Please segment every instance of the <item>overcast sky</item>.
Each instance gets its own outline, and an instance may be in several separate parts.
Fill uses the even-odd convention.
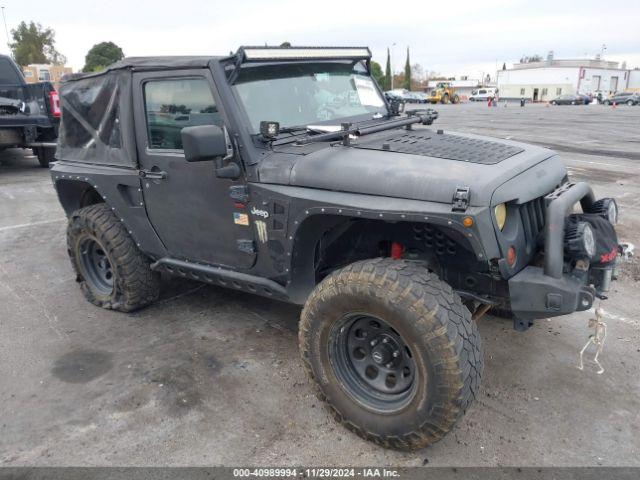
[[[0,0],[5,9],[7,25],[10,30],[23,20],[32,20],[55,29],[58,50],[68,58],[68,64],[75,69],[82,68],[87,50],[100,41],[112,41],[121,46],[127,56],[155,55],[226,54],[242,45],[277,45],[286,40],[296,45],[362,45],[371,47],[375,59],[384,65],[387,46],[392,48],[394,70],[400,70],[404,66],[406,47],[410,47],[412,63],[420,63],[425,70],[451,75],[468,75],[476,79],[483,73],[494,74],[496,67],[515,62],[523,55],[542,54],[554,49],[556,58],[594,56],[606,44],[605,59],[625,61],[629,67],[640,67],[640,0],[617,0],[613,8],[609,2],[585,0],[580,1],[538,0],[534,2],[497,0],[435,2],[426,0],[394,2],[275,0],[182,0],[169,2],[140,0],[79,1],[75,0]],[[3,53],[9,49],[1,41]]]

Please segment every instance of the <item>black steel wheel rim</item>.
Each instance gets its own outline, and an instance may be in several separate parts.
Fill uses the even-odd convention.
[[[369,410],[384,413],[396,412],[410,403],[416,392],[418,381],[414,356],[400,334],[385,321],[374,316],[359,313],[347,315],[335,323],[330,333],[329,346],[329,360],[333,370],[343,389],[357,402]]]
[[[109,295],[113,291],[114,283],[114,272],[110,261],[102,245],[93,237],[84,237],[78,244],[78,252],[79,262],[86,281],[89,283],[90,287],[100,294]]]

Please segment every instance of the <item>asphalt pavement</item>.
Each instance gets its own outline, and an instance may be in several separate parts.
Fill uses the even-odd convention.
[[[478,324],[485,343],[485,375],[480,396],[454,430],[441,442],[420,452],[402,453],[383,449],[360,439],[335,423],[317,399],[300,363],[297,345],[298,307],[238,292],[180,280],[165,279],[161,301],[132,315],[106,311],[85,302],[77,286],[66,253],[64,216],[47,173],[28,152],[9,150],[0,154],[0,465],[190,465],[341,465],[450,466],[538,465],[557,466],[614,465],[640,466],[640,299],[638,262],[627,264],[604,306],[608,333],[603,355],[604,375],[589,361],[584,371],[577,370],[578,352],[589,336],[588,311],[537,322],[527,333],[517,333],[507,321],[485,315]],[[620,239],[635,242],[640,231],[640,107],[566,106],[529,105],[488,108],[485,104],[439,105],[440,117],[434,127],[533,142],[560,150],[573,178],[591,182],[598,196],[615,196],[621,205]]]

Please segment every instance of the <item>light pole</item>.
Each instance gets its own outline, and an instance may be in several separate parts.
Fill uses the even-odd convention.
[[[4,24],[7,42],[7,46],[9,50],[10,55],[11,55],[11,51],[10,42],[7,25],[6,23],[5,8],[4,6],[1,7]]]

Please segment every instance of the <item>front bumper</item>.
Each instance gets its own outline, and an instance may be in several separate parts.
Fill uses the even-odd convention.
[[[564,251],[565,219],[577,202],[581,203],[583,211],[588,212],[595,201],[594,195],[589,185],[583,182],[574,184],[567,183],[545,197],[546,219],[544,234],[544,262],[543,267],[529,265],[509,279],[510,302],[515,318],[515,329],[522,330],[527,329],[533,319],[562,315],[591,308],[596,297],[596,290],[589,282],[590,275],[588,263],[582,270],[576,269],[571,273],[564,272]]]

